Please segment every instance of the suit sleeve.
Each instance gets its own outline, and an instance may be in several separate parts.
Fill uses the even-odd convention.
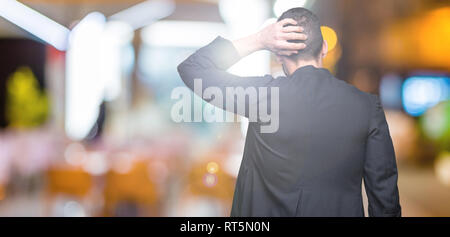
[[[228,73],[226,70],[241,59],[238,53],[231,42],[221,37],[217,37],[213,42],[198,50],[179,65],[177,69],[181,78],[186,85],[198,95],[208,102],[227,111],[247,117],[249,117],[249,107],[258,106],[259,94],[258,87],[269,87],[275,79],[269,75],[258,77],[241,77]],[[243,92],[246,95],[255,94],[258,96],[251,98],[249,96],[244,99],[245,107],[244,111],[237,108],[243,108],[238,106],[238,98],[243,95],[237,96],[229,96],[227,99],[227,89],[233,88],[237,91]],[[223,96],[222,101],[215,98],[205,98],[204,92],[206,88],[213,88],[221,92]],[[194,84],[199,82],[199,78],[201,82],[201,90],[195,89],[199,87],[199,83],[194,88]],[[270,93],[267,93],[264,98],[270,97]]]
[[[398,176],[395,154],[384,112],[378,97],[371,97],[372,105],[372,115],[369,128],[369,133],[366,148],[366,158],[364,166],[364,182],[369,204],[369,216],[374,217],[401,217],[401,209],[399,201],[399,196],[397,184]]]

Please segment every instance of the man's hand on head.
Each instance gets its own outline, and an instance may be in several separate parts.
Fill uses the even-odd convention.
[[[278,55],[283,56],[288,56],[299,53],[297,52],[303,49],[307,46],[303,43],[288,42],[291,41],[303,41],[307,39],[307,35],[303,33],[303,28],[297,25],[296,21],[292,19],[285,19],[266,27],[257,33],[246,37],[235,40],[232,43],[241,57],[244,57],[254,52],[261,50],[269,50]]]
[[[303,33],[304,29],[300,26],[297,26],[297,22],[292,19],[285,19],[275,23],[274,23],[266,27],[257,33],[257,39],[263,49],[269,50],[278,55],[287,56],[293,55],[298,53],[298,51],[304,49],[307,45],[303,43],[294,43],[288,41],[303,41],[307,39],[307,35]]]

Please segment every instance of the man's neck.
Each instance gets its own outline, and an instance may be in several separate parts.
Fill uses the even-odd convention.
[[[303,61],[291,62],[293,61],[286,62],[284,63],[285,69],[286,69],[288,74],[290,75],[296,71],[298,69],[302,67],[309,66],[313,66],[317,68],[318,68],[322,67],[321,63],[316,61],[317,60],[311,60],[309,61]]]

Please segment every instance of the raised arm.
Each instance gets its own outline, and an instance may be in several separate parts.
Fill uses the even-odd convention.
[[[259,32],[250,36],[233,41],[229,41],[223,38],[218,37],[208,45],[198,50],[178,66],[178,71],[182,79],[187,86],[197,94],[203,93],[206,88],[213,87],[220,90],[225,97],[227,88],[232,87],[241,87],[244,91],[257,89],[259,87],[270,87],[274,79],[271,75],[250,77],[241,77],[228,73],[226,70],[242,58],[259,50],[270,50],[279,54],[289,55],[297,52],[306,46],[302,43],[288,43],[287,40],[305,40],[306,36],[301,33],[303,28],[295,26],[282,27],[288,24],[293,24],[292,19],[287,19],[268,26]],[[235,103],[231,108],[227,107],[228,103],[217,103],[211,102],[213,105],[218,106],[228,111],[242,115],[247,117],[248,108],[244,113],[237,111]],[[195,79],[199,79],[201,83],[201,90],[197,91],[194,90]],[[247,109],[252,102],[249,102],[245,106]],[[208,98],[204,98],[209,103],[212,99]],[[232,100],[236,103],[235,98],[227,98]],[[228,99],[223,97],[223,102]]]
[[[293,25],[297,25],[296,21],[292,19],[285,19],[281,21],[270,25],[255,34],[233,41],[233,44],[240,57],[244,57],[254,52],[261,50],[268,50],[276,54],[287,56],[298,53],[299,50],[303,49],[307,46],[302,43],[289,43],[288,40],[306,40],[308,35],[302,34],[303,28],[299,26],[291,26]]]
[[[388,125],[385,118],[384,112],[378,97],[372,96],[372,115],[370,125],[369,135],[366,147],[366,157],[364,169],[364,182],[369,203],[369,216],[374,217],[397,217],[401,216],[401,209],[399,201],[399,196],[397,184],[398,175],[395,155],[393,146],[389,131]]]

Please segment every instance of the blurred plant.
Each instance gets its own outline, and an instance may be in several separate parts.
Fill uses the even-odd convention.
[[[27,128],[39,126],[46,121],[48,115],[49,105],[46,93],[40,89],[36,78],[30,68],[26,67],[19,67],[9,78],[7,85],[7,95],[6,114],[10,127],[19,128]]]
[[[440,149],[450,151],[450,101],[445,101],[428,110],[421,118],[421,122],[423,131],[427,138],[434,142],[438,145]]]

